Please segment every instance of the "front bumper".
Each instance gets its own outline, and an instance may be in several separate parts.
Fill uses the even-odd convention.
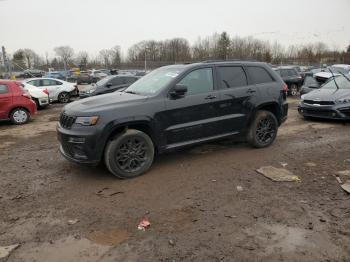
[[[344,105],[322,106],[316,106],[308,105],[302,102],[301,102],[298,107],[298,111],[302,116],[318,118],[326,119],[343,120],[350,120],[350,105]]]
[[[57,132],[57,137],[60,144],[60,151],[63,156],[67,159],[71,161],[76,163],[92,165],[96,165],[100,162],[102,157],[103,147],[102,143],[98,143],[99,137],[94,127],[88,128],[64,129],[59,123],[56,128]]]

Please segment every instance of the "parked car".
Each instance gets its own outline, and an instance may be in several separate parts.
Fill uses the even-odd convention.
[[[302,77],[293,66],[284,66],[273,69],[282,77],[282,78],[284,82],[288,85],[288,94],[292,95],[293,96],[297,96],[299,93],[301,85],[302,85],[303,81]]]
[[[329,67],[332,71],[334,73],[342,73],[348,75],[350,74],[350,65],[348,64],[337,64],[333,65]]]
[[[299,113],[306,118],[312,117],[313,118],[338,119],[345,120],[350,120],[350,80],[347,76],[343,75],[337,75],[337,76],[330,78],[322,87],[307,94],[301,97],[301,101],[298,108]]]
[[[37,112],[36,105],[34,101],[33,101],[28,93],[22,89],[20,82],[13,81],[7,80],[0,80],[0,120],[10,120],[14,124],[24,124],[28,122],[31,116],[34,116]]]
[[[99,79],[99,78],[92,76],[90,72],[84,71],[82,71],[79,76],[78,75],[76,80],[78,85],[79,84],[89,84],[96,83]]]
[[[118,76],[120,75],[113,76],[113,75],[104,78],[96,83],[96,84],[92,85],[91,88],[86,91],[81,91],[79,94],[80,98],[84,98],[113,92],[124,89],[126,88],[139,79],[139,77],[133,76]]]
[[[49,93],[49,96],[52,101],[58,101],[62,103],[66,103],[70,101],[71,96],[78,95],[79,91],[76,84],[74,83],[67,82],[59,79],[47,78],[31,78],[33,79],[28,79],[24,80],[24,82],[37,87],[43,90],[47,89]]]
[[[301,96],[310,92],[316,89],[322,88],[320,87],[331,78],[340,74],[335,73],[334,74],[329,72],[320,72],[315,74],[311,73],[307,73],[304,80],[303,84],[300,90],[300,94]]]
[[[100,80],[108,76],[109,74],[105,72],[107,71],[101,70],[91,70],[91,71],[90,75],[95,78],[99,80]]]
[[[253,146],[259,148],[266,147],[272,144],[276,137],[278,128],[287,118],[288,106],[286,99],[287,86],[280,77],[265,63],[243,62],[207,62],[184,65],[175,65],[162,67],[153,71],[137,81],[122,92],[117,92],[76,101],[64,107],[57,129],[61,152],[68,160],[79,163],[97,165],[102,159],[111,173],[120,178],[130,178],[143,174],[151,167],[155,154],[161,153],[187,146],[214,140],[231,137],[243,137]]]
[[[34,102],[35,102],[38,109],[41,108],[47,107],[49,104],[50,99],[49,98],[49,93],[47,89],[41,89],[35,86],[31,85],[27,83],[21,83],[22,88],[29,93],[29,94]]]

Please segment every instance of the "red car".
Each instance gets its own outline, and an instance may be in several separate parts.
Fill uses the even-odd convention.
[[[36,114],[37,112],[35,101],[31,100],[30,95],[23,90],[20,83],[15,81],[5,80],[0,80],[0,120],[10,119],[13,124],[24,124],[28,122],[31,116]]]

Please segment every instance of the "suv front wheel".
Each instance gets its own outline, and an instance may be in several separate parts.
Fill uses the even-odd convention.
[[[106,166],[111,173],[119,178],[132,178],[140,175],[147,171],[151,167],[154,157],[154,147],[153,143],[151,139],[148,135],[141,131],[133,129],[129,129],[125,132],[117,135],[113,140],[109,141],[106,147],[105,152],[105,162]]]
[[[276,118],[274,114],[268,111],[263,110],[259,110],[256,115],[252,122],[249,130],[247,139],[249,144],[257,148],[261,148],[266,147],[272,144],[275,139],[277,135],[278,127],[278,123]]]

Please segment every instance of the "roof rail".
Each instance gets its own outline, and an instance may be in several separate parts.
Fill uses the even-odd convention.
[[[230,59],[226,60],[207,60],[199,62],[201,63],[208,63],[223,62],[241,62],[239,61],[246,62],[259,62],[259,61],[252,59]]]

